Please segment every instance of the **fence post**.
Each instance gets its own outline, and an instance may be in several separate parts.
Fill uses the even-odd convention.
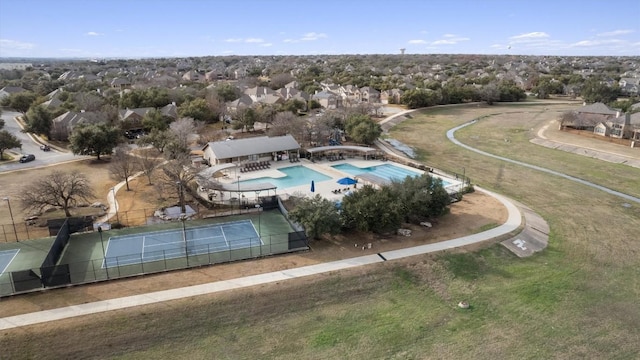
[[[167,270],[166,254],[166,250],[162,250],[163,256],[164,265],[164,269]]]

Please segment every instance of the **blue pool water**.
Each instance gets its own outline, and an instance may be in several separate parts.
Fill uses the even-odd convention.
[[[362,168],[354,166],[350,164],[340,164],[332,166],[334,168],[354,176],[366,173],[370,173],[371,174],[387,180],[393,180],[400,181],[409,176],[413,177],[420,176],[420,172],[410,170],[390,164],[386,164]],[[444,186],[450,185],[450,183],[443,180],[442,182]]]
[[[269,177],[263,177],[249,180],[241,181],[241,184],[271,183],[281,189],[308,184],[309,186],[312,180],[316,183],[323,181],[329,180],[332,178],[302,165],[297,165],[290,167],[277,169],[286,174],[286,176],[277,178]]]

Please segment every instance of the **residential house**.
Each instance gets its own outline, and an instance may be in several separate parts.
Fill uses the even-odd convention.
[[[194,70],[189,70],[191,71],[187,71],[183,76],[182,74],[182,80],[194,82],[196,82],[200,81],[202,77],[201,76],[198,72]]]
[[[640,92],[640,78],[621,78],[619,82],[620,91],[624,94],[631,96],[637,96]]]
[[[132,84],[128,78],[117,77],[117,78],[112,79],[111,83],[110,81],[110,86],[114,89],[120,90],[121,91],[125,89],[130,89]]]
[[[394,89],[388,90],[381,92],[380,97],[380,102],[383,104],[400,104],[401,97],[403,93],[403,91],[399,89],[395,88]]]
[[[631,138],[633,130],[630,120],[631,118],[629,113],[623,113],[619,110],[610,108],[602,103],[593,103],[595,104],[586,105],[579,109],[575,113],[575,121],[571,124],[561,124],[566,127],[578,128],[584,130],[592,130],[595,134],[603,136],[627,139]]]
[[[128,130],[141,129],[144,116],[150,111],[154,109],[153,107],[148,107],[144,108],[140,108],[119,110],[119,119],[122,124],[122,130]]]
[[[640,112],[630,114],[630,118],[629,121],[632,129],[631,133],[632,147],[640,147]]]
[[[263,98],[264,98],[268,95],[276,96],[276,91],[273,90],[267,87],[260,86],[256,86],[256,87],[245,89],[243,92],[244,94],[249,96],[253,101],[254,102],[258,102]]]
[[[275,91],[275,93],[286,101],[289,100],[296,99],[301,100],[306,102],[307,101],[311,98],[306,92],[290,87],[285,87]]]
[[[322,92],[317,92],[312,96],[312,100],[316,100],[323,108],[328,109],[335,109],[343,107],[343,102],[341,97],[335,93],[328,91],[320,91]]]
[[[363,87],[359,89],[356,93],[357,98],[360,102],[373,103],[380,103],[380,92],[377,90],[373,88],[366,86],[368,87]]]
[[[58,97],[54,97],[49,100],[42,103],[41,105],[48,110],[50,110],[51,111],[56,109],[62,105],[63,103]]]
[[[75,127],[81,124],[96,124],[106,122],[107,119],[105,113],[95,112],[87,112],[83,111],[79,112],[69,111],[55,118],[52,122],[51,135],[53,139],[64,141],[68,140],[69,137]]]
[[[14,94],[27,91],[27,90],[24,89],[20,87],[7,86],[0,89],[0,100],[1,100]]]
[[[239,99],[232,101],[227,103],[227,109],[234,111],[238,110],[239,108],[246,107],[251,107],[254,102],[250,96],[245,94],[242,94]]]

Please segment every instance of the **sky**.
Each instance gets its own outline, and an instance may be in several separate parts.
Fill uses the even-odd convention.
[[[142,58],[241,55],[398,54],[403,48],[406,54],[502,54],[580,56],[640,56],[640,0],[459,0],[333,0],[315,1],[293,0],[61,0],[53,1],[17,0],[0,0],[0,57],[59,58]]]

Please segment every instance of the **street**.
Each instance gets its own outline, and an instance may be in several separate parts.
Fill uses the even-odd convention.
[[[72,160],[80,159],[81,157],[75,156],[69,152],[61,152],[53,148],[47,152],[40,150],[40,144],[34,141],[27,133],[23,133],[21,128],[15,119],[20,113],[13,111],[3,110],[1,116],[5,123],[4,129],[13,134],[22,142],[22,149],[12,149],[6,152],[16,157],[15,161],[0,162],[0,173],[10,171],[47,166]],[[19,154],[35,154],[36,160],[25,163],[18,162]]]

